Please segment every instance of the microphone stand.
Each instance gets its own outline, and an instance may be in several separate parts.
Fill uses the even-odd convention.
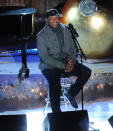
[[[86,61],[87,60],[82,50],[78,41],[76,37],[80,37],[79,36],[75,29],[74,29],[72,24],[69,24],[69,28],[67,25],[67,27],[70,31],[72,35],[72,38],[74,42],[75,47],[77,50],[77,52],[80,56],[80,63],[81,61],[80,68],[80,81],[81,79],[82,67],[81,69],[83,61],[82,62],[83,57]],[[84,110],[84,106],[83,93],[83,88],[82,86],[81,92],[82,106],[82,112]],[[99,129],[95,129],[95,128],[91,126],[95,123],[92,122],[89,122],[89,128],[90,128],[96,131],[99,131]],[[81,85],[81,80],[80,83]]]
[[[74,28],[67,27],[70,31],[71,32],[73,41],[75,46],[77,50],[77,52],[80,56],[80,63],[81,61],[80,68],[80,81],[81,79],[82,67],[81,69],[82,65],[83,61],[82,62],[83,57],[86,61],[86,58],[82,50],[78,41],[76,37],[80,37],[79,36],[76,31],[75,29],[74,31]],[[82,110],[84,110],[84,106],[83,97],[83,88],[82,86],[81,92],[82,106]],[[81,82],[80,83],[81,85]]]

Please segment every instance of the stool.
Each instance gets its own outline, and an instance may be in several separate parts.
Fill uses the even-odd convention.
[[[61,78],[61,94],[60,99],[61,99],[60,103],[63,104],[65,104],[66,111],[68,111],[67,105],[70,103],[68,99],[65,97],[65,93],[67,93],[67,91],[68,91],[70,86],[72,83],[72,82],[71,78]],[[44,112],[44,114],[47,109],[50,103],[49,92],[49,90],[47,91],[48,95],[47,93],[47,98],[45,100],[46,104],[44,109],[43,112]]]

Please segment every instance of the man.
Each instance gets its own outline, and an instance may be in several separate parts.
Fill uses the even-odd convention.
[[[50,103],[51,103],[52,112],[61,112],[60,105],[60,96],[61,90],[60,79],[62,75],[65,75],[67,77],[72,76],[70,75],[77,76],[77,79],[75,83],[71,85],[70,89],[69,90],[66,95],[66,96],[70,102],[71,105],[75,108],[79,107],[78,106],[75,100],[75,96],[79,93],[81,88],[82,88],[89,78],[91,74],[91,70],[83,65],[82,65],[80,69],[80,65],[77,60],[77,51],[74,44],[71,34],[68,28],[64,25],[60,23],[60,17],[62,17],[62,14],[58,14],[60,13],[55,9],[49,9],[46,13],[46,24],[44,28],[37,34],[37,45],[39,54],[40,62],[39,68],[40,68],[43,74],[46,78],[48,80],[49,86]]]

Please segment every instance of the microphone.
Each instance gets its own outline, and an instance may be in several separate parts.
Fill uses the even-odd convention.
[[[79,37],[79,36],[76,30],[70,22],[68,25],[68,29],[69,29],[71,33],[77,37]]]

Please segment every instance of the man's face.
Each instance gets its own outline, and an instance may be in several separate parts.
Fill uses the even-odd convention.
[[[46,21],[51,27],[55,28],[59,25],[60,21],[60,19],[58,15],[54,15],[56,16],[49,16],[46,20]]]

